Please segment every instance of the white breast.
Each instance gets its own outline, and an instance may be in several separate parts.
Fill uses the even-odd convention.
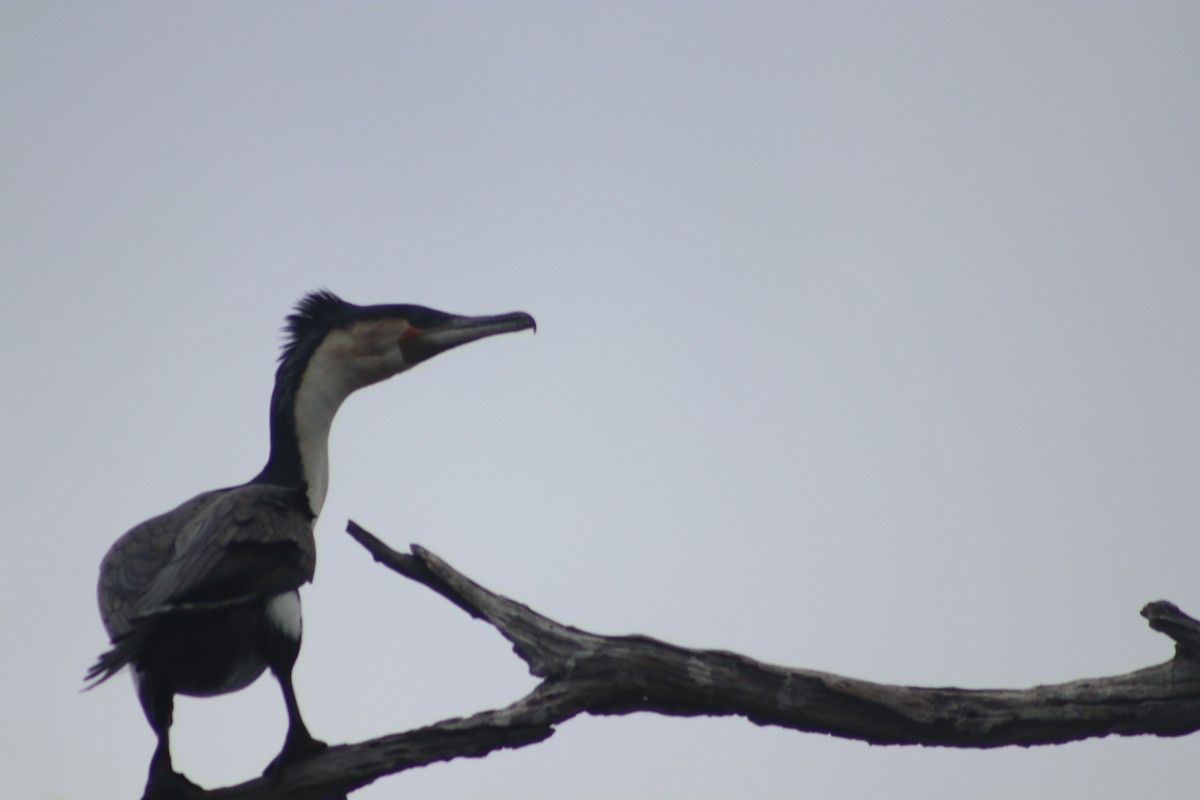
[[[266,613],[268,621],[289,638],[298,641],[302,634],[302,625],[301,606],[298,591],[294,590],[276,595],[269,599],[266,606]]]

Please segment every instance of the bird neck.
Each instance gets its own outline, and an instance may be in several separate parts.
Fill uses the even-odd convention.
[[[306,486],[309,505],[315,517],[319,516],[325,500],[329,482],[328,440],[333,419],[344,400],[359,387],[359,383],[343,370],[329,367],[318,348],[297,380],[283,364],[277,377],[271,411],[271,450],[268,462],[255,481],[287,486]]]
[[[267,464],[253,482],[287,486],[305,486],[309,506],[314,516],[319,516],[327,493],[329,481],[328,440],[332,421],[338,405],[295,403],[292,408],[275,409],[272,414],[270,455]]]

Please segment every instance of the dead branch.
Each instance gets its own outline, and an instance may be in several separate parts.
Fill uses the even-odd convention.
[[[1170,661],[1127,674],[1017,690],[977,690],[891,686],[810,670],[770,666],[731,652],[686,649],[643,636],[600,636],[561,624],[473,582],[432,553],[414,544],[411,554],[397,552],[351,521],[347,530],[377,561],[444,596],[468,613],[496,627],[542,683],[527,696],[506,707],[360,743],[337,746],[289,770],[278,786],[262,779],[205,794],[214,800],[315,800],[353,791],[384,776],[418,766],[533,744],[551,736],[555,727],[580,713],[611,715],[643,711],[677,716],[740,715],[754,722],[882,744],[912,744],[972,748],[1044,745],[1112,735],[1180,736],[1200,730],[1200,623],[1166,601],[1150,603],[1141,611],[1151,627],[1176,641],[1176,656]]]

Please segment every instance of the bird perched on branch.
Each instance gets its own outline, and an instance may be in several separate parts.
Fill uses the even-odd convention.
[[[318,753],[327,746],[311,736],[300,714],[292,682],[292,668],[299,652],[302,626],[298,589],[313,578],[316,558],[313,527],[324,501],[328,484],[327,442],[331,423],[342,402],[354,391],[393,376],[452,348],[493,335],[535,328],[534,318],[523,312],[477,317],[459,316],[415,305],[356,306],[325,290],[306,295],[287,319],[287,336],[276,375],[270,410],[270,456],[261,473],[245,484],[199,494],[173,510],[143,522],[118,539],[101,562],[98,595],[101,616],[112,643],[86,674],[93,688],[129,664],[142,708],[157,737],[143,800],[197,796],[202,790],[173,769],[169,741],[175,694],[209,696],[243,689],[269,668],[281,686],[289,718],[284,747],[266,771],[277,776],[288,765]]]

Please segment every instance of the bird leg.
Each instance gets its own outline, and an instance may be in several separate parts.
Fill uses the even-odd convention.
[[[151,760],[148,777],[142,800],[185,800],[199,797],[205,792],[202,788],[174,770],[170,750],[170,729],[173,719],[173,693],[158,686],[151,676],[137,671],[137,686],[139,698],[147,718],[157,737],[157,746]]]
[[[264,771],[264,775],[277,777],[287,765],[311,758],[326,749],[328,745],[312,736],[305,725],[299,709],[291,677],[292,669],[291,663],[271,668],[279,682],[284,698],[289,720],[288,730],[282,750]]]

